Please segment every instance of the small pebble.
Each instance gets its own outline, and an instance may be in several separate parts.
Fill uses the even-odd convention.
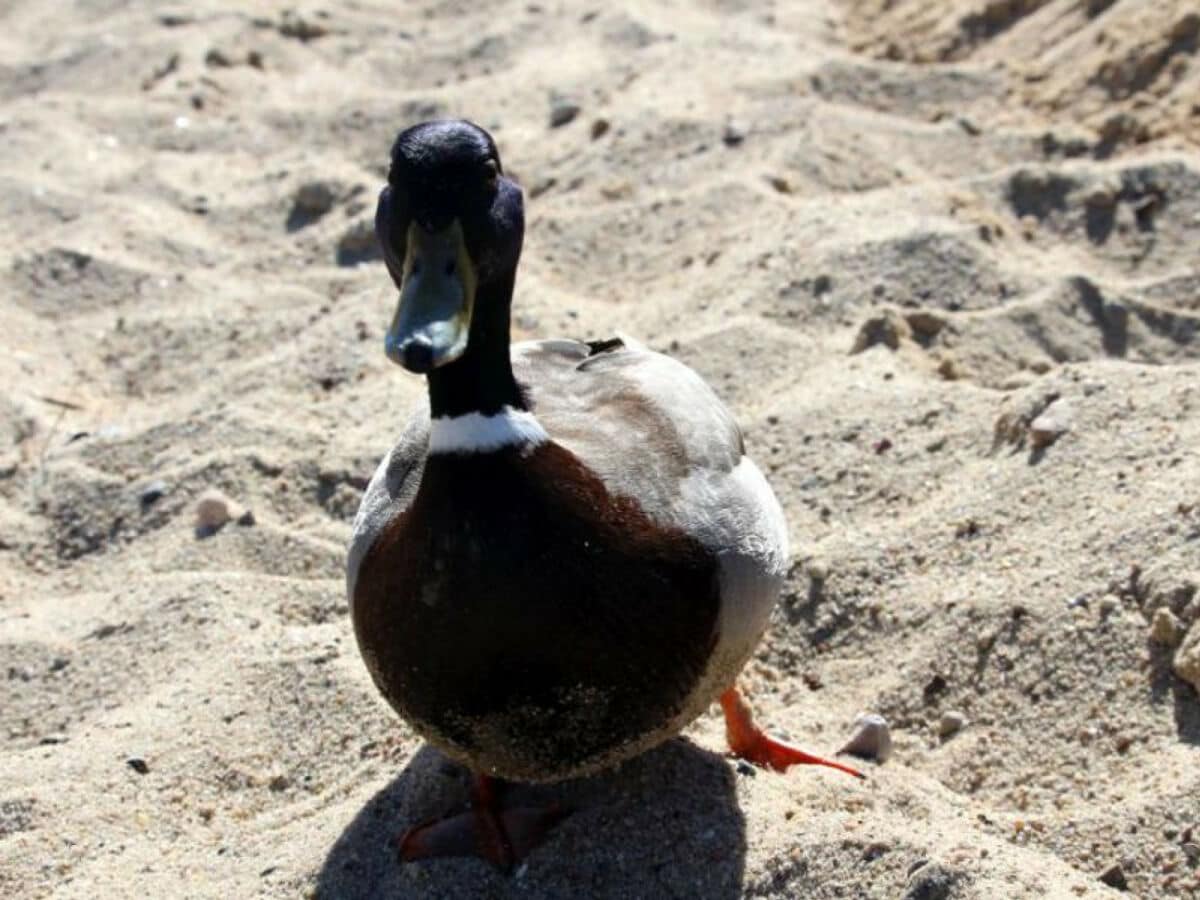
[[[776,191],[783,194],[791,194],[793,190],[791,183],[785,176],[774,174],[766,176],[767,183]]]
[[[1034,419],[1029,426],[1029,435],[1031,443],[1034,449],[1040,449],[1051,445],[1064,434],[1071,430],[1073,417],[1071,408],[1066,402],[1060,400],[1053,403]]]
[[[304,43],[326,36],[329,32],[328,27],[305,17],[292,10],[286,10],[281,17],[278,28],[280,35],[297,39]]]
[[[813,582],[823,582],[827,580],[829,575],[829,568],[827,563],[821,558],[814,558],[808,562],[806,569],[809,577]]]
[[[956,120],[959,127],[966,133],[971,136],[977,136],[982,133],[982,129],[972,120],[965,116],[958,116]]]
[[[937,374],[943,379],[949,381],[956,381],[964,379],[967,375],[967,371],[953,354],[948,352],[944,352],[941,357],[937,365],[936,370]]]
[[[1178,619],[1168,607],[1159,607],[1154,613],[1151,623],[1149,636],[1151,641],[1164,647],[1171,648],[1178,645],[1183,636],[1183,628]]]
[[[196,526],[198,530],[207,533],[212,533],[221,528],[231,520],[243,514],[230,499],[218,491],[211,490],[203,493],[196,506]]]
[[[961,730],[966,725],[966,719],[962,713],[955,711],[946,711],[941,715],[937,729],[938,735],[943,738],[947,738],[952,736]]]
[[[594,120],[591,126],[590,133],[593,140],[598,139],[607,133],[610,129],[610,124],[608,120],[603,118],[599,118]]]
[[[739,123],[731,120],[725,124],[722,136],[722,140],[725,145],[731,147],[740,145],[746,139],[746,132],[743,126]]]
[[[904,893],[902,896],[903,900],[948,900],[955,895],[955,885],[961,879],[955,872],[938,863],[931,863],[921,867],[911,874]]]
[[[579,114],[582,108],[578,103],[564,98],[559,97],[552,100],[549,122],[551,128],[558,128],[566,125],[573,121]]]
[[[930,703],[934,700],[947,689],[948,683],[943,675],[934,673],[922,689],[923,698],[926,703]]]
[[[226,68],[233,66],[234,62],[222,49],[214,47],[208,50],[204,58],[205,64],[211,67]]]
[[[1122,867],[1119,863],[1113,863],[1099,876],[1099,880],[1104,884],[1117,890],[1126,891],[1128,887],[1127,879]]]
[[[881,715],[863,713],[855,720],[856,730],[853,736],[839,752],[856,756],[860,758],[884,762],[890,757],[892,750],[892,741],[887,720]]]
[[[1092,187],[1087,193],[1084,201],[1087,206],[1099,209],[1110,208],[1116,204],[1120,190],[1120,182],[1104,182]]]
[[[874,842],[864,847],[862,855],[862,861],[871,862],[886,854],[891,848],[889,844],[882,842]]]
[[[854,355],[881,344],[892,350],[897,350],[902,342],[912,338],[912,330],[905,319],[896,312],[889,310],[869,318],[863,322],[856,335],[850,353]]]
[[[145,775],[149,773],[149,767],[145,759],[138,757],[129,757],[126,761],[127,766],[140,775]]]
[[[317,180],[304,183],[298,189],[294,199],[295,208],[315,217],[322,216],[331,210],[337,198],[337,194],[334,187],[329,181]]]
[[[143,509],[147,508],[155,503],[160,499],[168,492],[169,488],[166,482],[161,480],[154,480],[147,484],[141,491],[139,495],[139,499]]]

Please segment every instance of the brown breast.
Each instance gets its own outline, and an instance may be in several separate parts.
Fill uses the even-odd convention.
[[[429,457],[413,503],[384,529],[362,563],[353,600],[355,632],[374,681],[390,703],[426,737],[477,770],[519,780],[555,780],[613,762],[639,748],[680,711],[699,680],[713,648],[720,599],[715,557],[686,535],[651,523],[634,501],[612,496],[574,455],[549,442],[525,453],[512,449],[489,454]]]

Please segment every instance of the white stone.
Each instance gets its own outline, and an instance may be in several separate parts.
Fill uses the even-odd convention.
[[[883,763],[889,758],[893,749],[889,724],[882,715],[865,713],[858,716],[855,723],[856,727],[855,733],[839,752],[846,753],[866,759],[873,759]]]

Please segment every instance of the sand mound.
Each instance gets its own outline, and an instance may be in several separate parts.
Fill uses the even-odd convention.
[[[1100,138],[1099,150],[1106,155],[1119,145],[1165,140],[1200,144],[1200,61],[1200,13],[1189,0],[1148,3],[1138,0],[935,0],[866,0],[846,4],[849,42],[857,50],[885,59],[922,63],[971,61],[1009,74],[1009,99],[1020,108],[1031,109],[1086,126]]]

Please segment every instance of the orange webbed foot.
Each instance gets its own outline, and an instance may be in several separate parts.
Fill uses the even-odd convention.
[[[725,716],[727,741],[733,754],[752,763],[779,771],[784,771],[793,765],[817,765],[836,769],[859,778],[865,777],[862,773],[847,765],[810,754],[792,745],[769,736],[755,725],[749,707],[734,686],[721,695],[720,702]]]

